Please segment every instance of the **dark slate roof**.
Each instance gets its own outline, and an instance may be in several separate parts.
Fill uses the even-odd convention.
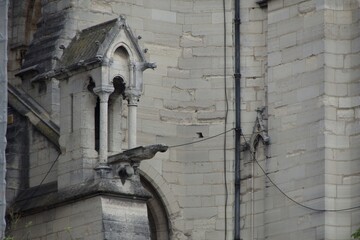
[[[40,46],[36,45],[38,50],[32,50],[31,59],[27,62],[31,63],[24,66],[17,75],[22,77],[26,75],[30,77],[30,81],[33,82],[44,79],[55,77],[59,79],[64,79],[75,73],[99,66],[102,64],[107,63],[106,54],[113,41],[115,40],[121,30],[125,31],[126,36],[131,43],[132,47],[137,55],[144,64],[144,69],[157,67],[154,63],[149,63],[146,61],[142,50],[138,44],[138,39],[133,34],[124,17],[120,16],[119,18],[108,21],[83,30],[75,36],[67,47],[60,46],[62,55],[61,59],[53,56],[54,52],[48,56],[54,59],[59,60],[55,66],[46,66],[45,69],[41,59],[44,56],[38,56],[40,63],[37,64],[36,56],[36,52],[41,53]],[[51,47],[54,48],[54,44],[52,42]],[[60,51],[56,51],[58,57]],[[34,38],[34,42],[39,41]],[[47,47],[46,43],[43,47]]]
[[[110,21],[88,28],[84,30],[74,38],[70,44],[65,50],[60,62],[60,67],[68,67],[77,64],[82,61],[88,61],[96,58],[99,48],[106,38],[108,32],[116,25],[117,19],[115,19]]]
[[[46,16],[43,20],[39,22],[37,30],[25,56],[24,62],[21,69],[26,69],[31,68],[35,70],[39,73],[42,73],[50,70],[54,67],[52,59],[59,54],[61,50],[56,47],[56,44],[59,39],[61,39],[61,34],[65,24],[66,19],[66,15],[62,13],[56,13],[58,14],[53,14],[49,17]]]

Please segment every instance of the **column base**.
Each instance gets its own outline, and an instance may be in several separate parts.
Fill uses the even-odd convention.
[[[113,177],[112,174],[112,168],[106,164],[100,164],[95,168],[94,169],[96,173],[95,179],[111,178]]]

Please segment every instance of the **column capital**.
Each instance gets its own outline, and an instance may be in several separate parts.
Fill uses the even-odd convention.
[[[110,95],[115,89],[114,88],[112,85],[100,85],[99,87],[95,87],[93,90],[94,93],[99,96],[101,102],[107,102]]]
[[[111,94],[114,90],[114,87],[111,85],[101,85],[99,86],[94,88],[93,90],[95,94],[107,93]]]
[[[129,106],[137,106],[141,95],[140,91],[135,89],[129,89],[125,90],[125,96]]]

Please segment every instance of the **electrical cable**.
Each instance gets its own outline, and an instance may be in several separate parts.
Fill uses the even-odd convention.
[[[223,160],[224,182],[225,197],[224,210],[225,208],[224,215],[224,239],[226,240],[227,238],[227,218],[228,196],[227,175],[227,165],[226,167],[227,159],[226,149],[227,147],[227,138],[226,140],[228,113],[229,109],[228,105],[227,86],[227,63],[226,44],[227,40],[226,19],[226,7],[225,0],[223,0],[223,27],[224,35],[223,39],[224,43],[223,47],[224,55],[224,85],[225,107],[225,114],[224,125],[224,129],[225,135],[224,133],[223,151],[223,155],[224,159]]]
[[[212,139],[225,134],[229,132],[234,130],[234,128],[230,129],[225,132],[222,132],[218,134],[211,136],[207,138],[202,139],[197,141],[185,143],[177,145],[169,146],[169,148],[174,148],[178,147],[183,146],[194,144],[200,142],[206,141],[210,139]],[[53,162],[49,169],[42,180],[41,180],[40,184],[35,187],[36,188],[34,192],[32,193],[28,199],[31,199],[36,193],[38,189],[43,183],[46,179],[49,174],[57,161],[59,158],[61,154],[60,152]]]
[[[274,187],[278,189],[278,191],[288,199],[294,203],[302,207],[312,211],[319,212],[335,212],[348,211],[360,208],[360,205],[358,206],[340,209],[318,209],[307,206],[295,200],[285,193],[270,177],[268,172],[266,172],[259,162],[257,160],[253,153],[250,151],[251,156],[255,162],[259,167],[266,177],[271,183]],[[244,135],[242,134],[241,134],[246,144],[247,146],[248,144],[248,143]]]
[[[175,148],[179,147],[193,144],[209,140],[225,134],[234,130],[236,129],[234,128],[232,128],[226,131],[227,132],[222,132],[218,134],[211,136],[210,137],[195,141],[191,142],[189,142],[181,144],[168,146],[168,148]]]
[[[35,190],[32,193],[27,199],[25,203],[24,202],[23,206],[27,206],[26,205],[31,198],[36,194],[39,188],[43,183],[51,171],[55,164],[59,158],[61,154],[62,153],[59,153],[55,160],[54,160],[52,164],[45,175],[41,181],[39,185],[35,186]]]
[[[59,153],[55,160],[53,162],[49,169],[42,180],[38,186],[41,186],[51,171],[57,161],[61,154],[62,153]]]

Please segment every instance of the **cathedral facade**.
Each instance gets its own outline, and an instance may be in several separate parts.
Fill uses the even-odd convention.
[[[51,0],[9,0],[7,11],[7,66],[6,199],[6,238],[11,239],[87,239],[218,240],[241,239],[348,240],[360,225],[360,0]]]

